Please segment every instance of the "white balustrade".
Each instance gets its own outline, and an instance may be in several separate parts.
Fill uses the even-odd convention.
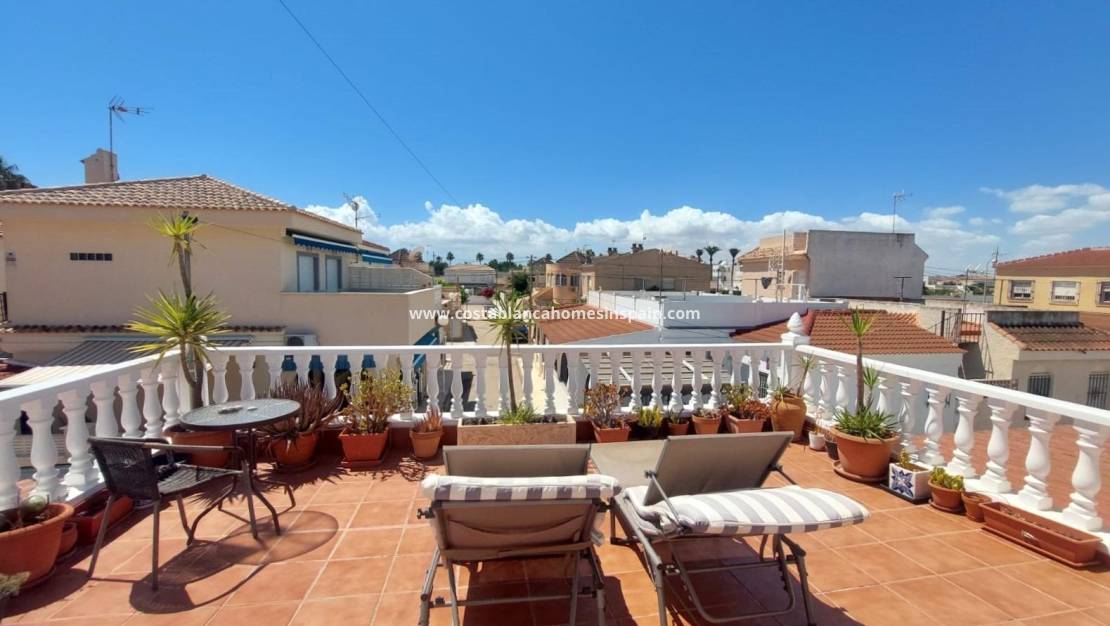
[[[925,390],[928,395],[928,412],[924,427],[925,437],[921,460],[925,463],[931,465],[944,465],[944,460],[940,448],[943,431],[943,416],[948,390],[940,385],[928,385]]]
[[[1053,428],[1060,416],[1055,413],[1031,409],[1027,409],[1026,414],[1029,421],[1030,442],[1025,464],[1026,470],[1025,485],[1018,494],[1018,501],[1033,510],[1047,510],[1052,508],[1053,502],[1051,497],[1047,492],[1047,481],[1051,467],[1049,446]]]
[[[901,445],[903,451],[912,456],[916,456],[917,448],[913,440],[912,435],[918,421],[921,406],[920,395],[923,389],[923,385],[920,381],[900,379],[898,384],[901,398],[897,414],[901,430]]]
[[[83,386],[60,393],[63,411],[66,417],[66,433],[65,442],[69,458],[69,467],[62,482],[75,495],[81,493],[94,486],[100,479],[88,441],[89,433],[86,421],[87,406],[86,402],[88,390]],[[102,407],[98,402],[98,415]],[[111,417],[114,420],[114,411]]]
[[[123,430],[123,436],[131,438],[139,438],[143,436],[142,425],[142,415],[138,403],[138,382],[133,372],[118,376],[118,387],[121,404],[119,423]],[[120,432],[116,427],[113,412],[109,410],[102,413],[98,404],[97,426],[96,430],[97,436],[117,436]],[[97,384],[94,384],[94,403]],[[105,419],[101,419],[102,415]]]
[[[51,410],[54,402],[47,404],[40,400],[32,400],[21,407],[28,414],[28,423],[32,431],[31,462],[35,469],[33,476],[35,484],[33,492],[53,500],[64,498],[66,493],[58,477],[59,472],[56,466],[58,459],[52,432],[53,415]]]
[[[1088,531],[1102,530],[1103,522],[1097,511],[1097,498],[1101,483],[1099,460],[1102,451],[1102,447],[1110,433],[1110,428],[1106,427],[1076,424],[1072,426],[1078,434],[1079,457],[1071,478],[1072,485],[1075,490],[1070,496],[1070,504],[1064,509],[1062,514],[1065,521]]]
[[[977,395],[959,391],[956,395],[958,406],[958,422],[954,437],[954,445],[953,458],[947,465],[947,472],[969,478],[975,478],[976,474],[971,461],[972,448],[975,440],[974,431],[974,420],[983,397]]]

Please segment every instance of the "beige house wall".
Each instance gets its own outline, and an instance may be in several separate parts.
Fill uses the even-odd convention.
[[[712,271],[709,265],[695,260],[672,254],[661,254],[659,250],[650,249],[636,253],[620,255],[595,257],[592,267],[594,276],[590,290],[613,291],[658,288],[661,278],[664,290],[706,291],[710,288]]]
[[[1065,311],[1074,311],[1100,313],[1110,313],[1110,304],[1098,304],[1101,283],[1110,283],[1110,276],[1079,276],[1023,275],[1000,275],[995,280],[994,304],[1026,307],[1031,309]],[[1079,297],[1077,303],[1054,302],[1051,297],[1052,281],[1079,281]],[[1010,299],[1011,286],[1014,281],[1033,281],[1033,300]]]
[[[1035,351],[1023,350],[1014,342],[1003,335],[990,324],[986,324],[984,338],[984,359],[989,359],[989,366],[993,368],[990,378],[1002,380],[1015,380],[1018,390],[1029,391],[1029,376],[1036,374],[1049,374],[1052,378],[1052,397],[1081,404],[1087,404],[1089,379],[1091,373],[1110,372],[1110,353],[1103,351],[1080,352],[1074,351]]]

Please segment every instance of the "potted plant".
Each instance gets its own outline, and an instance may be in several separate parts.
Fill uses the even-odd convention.
[[[410,437],[413,449],[413,453],[416,458],[423,459],[434,457],[437,453],[443,431],[442,424],[442,414],[438,406],[431,404],[428,408],[423,419],[416,421],[410,431]]]
[[[323,388],[307,380],[303,382],[299,378],[275,385],[270,391],[270,397],[292,400],[300,404],[300,409],[287,419],[264,428],[269,437],[269,448],[280,471],[296,471],[313,465],[320,429],[335,419],[344,399],[343,394],[338,392],[334,398],[329,398]]]
[[[720,414],[717,410],[698,409],[693,412],[691,419],[693,423],[696,434],[715,434],[719,432],[720,426],[722,419]]]
[[[644,407],[639,410],[639,416],[635,426],[639,432],[640,437],[644,439],[657,439],[663,424],[663,411],[658,407]]]
[[[349,394],[349,403],[339,414],[345,426],[339,436],[344,455],[344,466],[350,469],[362,469],[378,465],[384,458],[389,444],[389,417],[411,406],[412,388],[404,382],[398,369],[384,368],[363,374],[353,392]]]
[[[915,463],[906,451],[901,451],[897,461],[890,463],[888,477],[888,490],[905,499],[915,503],[923,502],[929,498],[931,492],[929,484],[932,468]]]
[[[689,434],[690,422],[690,416],[682,411],[676,412],[666,411],[665,418],[667,425],[668,436],[680,436]]]
[[[973,521],[981,523],[985,521],[985,517],[981,506],[992,501],[988,495],[976,492],[970,492],[965,490],[961,494],[962,501],[964,506],[965,514],[967,518]]]
[[[856,404],[854,410],[841,407],[836,410],[834,427],[830,430],[835,436],[839,458],[834,470],[843,477],[862,482],[880,482],[886,478],[891,454],[898,439],[896,435],[896,422],[895,417],[872,408],[872,393],[879,374],[873,369],[865,369],[863,363],[863,338],[870,330],[874,317],[864,315],[860,310],[853,310],[849,316],[842,318],[856,341]]]
[[[803,396],[803,391],[806,378],[814,363],[813,357],[806,355],[799,359],[800,369],[796,383],[793,388],[784,385],[772,390],[771,415],[773,430],[778,431],[792,431],[795,435],[794,440],[798,442],[802,437],[806,420],[807,406]]]
[[[29,577],[29,572],[24,571],[12,574],[0,574],[0,621],[3,620],[6,614],[6,607],[8,599],[18,595],[20,589]]]
[[[74,508],[66,503],[51,503],[44,496],[32,495],[23,500],[15,509],[0,512],[0,573],[7,574],[27,572],[29,576],[22,586],[34,585],[43,580],[52,572],[61,542],[64,525],[73,516]]]
[[[596,441],[600,443],[628,441],[630,431],[627,421],[620,416],[620,400],[618,388],[615,384],[601,383],[593,386],[585,393],[584,414],[591,422]]]
[[[931,498],[930,503],[933,507],[946,512],[957,513],[962,512],[962,501],[961,494],[964,490],[964,476],[948,474],[943,467],[934,467],[930,475],[929,486],[931,490]]]
[[[85,545],[92,544],[106,514],[108,518],[108,525],[109,529],[121,521],[134,507],[133,501],[127,495],[114,498],[111,511],[106,511],[108,496],[107,491],[102,491],[85,502],[70,520],[77,526],[78,544]]]
[[[234,431],[194,431],[188,430],[180,423],[163,430],[163,434],[173,445],[188,446],[231,446],[234,442]],[[191,463],[200,466],[218,468],[225,468],[231,456],[228,452],[217,451],[195,453],[189,454]]]
[[[809,447],[813,450],[818,451],[825,450],[827,441],[825,434],[825,429],[819,426],[814,426],[808,433]]]
[[[839,461],[839,454],[838,445],[834,434],[831,429],[826,428],[824,429],[825,445],[825,449],[826,453],[831,460],[835,461]]]
[[[71,519],[66,521],[63,527],[57,558],[56,560],[60,560],[70,555],[76,547],[79,537],[76,523]]]
[[[1101,539],[1096,536],[1030,512],[1015,508],[1001,502],[988,502],[980,505],[985,518],[984,530],[1015,542],[1034,551],[1072,567],[1082,567],[1099,563],[1098,551],[1102,544]]]

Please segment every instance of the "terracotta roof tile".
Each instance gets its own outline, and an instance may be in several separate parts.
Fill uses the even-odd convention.
[[[993,322],[989,324],[1001,334],[1012,340],[1023,350],[1036,351],[1076,351],[1081,352],[1110,350],[1110,332],[1079,322],[1073,323],[1015,326],[1011,325],[1003,326]]]
[[[0,191],[0,204],[18,204],[113,207],[130,207],[166,209],[281,211],[292,211],[352,230],[350,226],[298,209],[294,206],[203,174],[194,176],[40,188]]]
[[[874,317],[871,330],[864,338],[864,354],[911,354],[962,353],[962,349],[941,337],[918,326],[915,315],[911,313],[900,314],[883,311],[865,311]],[[810,309],[803,318],[805,333],[810,335],[812,346],[854,354],[857,341],[843,320],[851,313],[846,310],[818,310]],[[732,339],[739,342],[774,343],[781,341],[781,335],[787,331],[787,321],[733,333]]]
[[[1059,252],[1045,255],[1002,262],[997,263],[996,269],[999,273],[1010,274],[1016,274],[1024,270],[1065,269],[1103,269],[1110,268],[1110,247],[1088,247],[1079,249]]]
[[[612,312],[588,305],[576,305],[557,308],[555,314],[548,316],[537,316],[536,322],[548,343],[571,343],[586,340],[651,330],[653,326]]]

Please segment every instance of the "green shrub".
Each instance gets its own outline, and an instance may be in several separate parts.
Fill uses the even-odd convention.
[[[868,439],[888,439],[896,433],[897,425],[896,417],[865,406],[854,411],[850,411],[841,408],[836,411],[835,420],[837,430],[845,434]]]
[[[964,489],[964,476],[948,474],[943,467],[935,467],[932,471],[930,477],[930,483],[943,488],[962,492]]]

